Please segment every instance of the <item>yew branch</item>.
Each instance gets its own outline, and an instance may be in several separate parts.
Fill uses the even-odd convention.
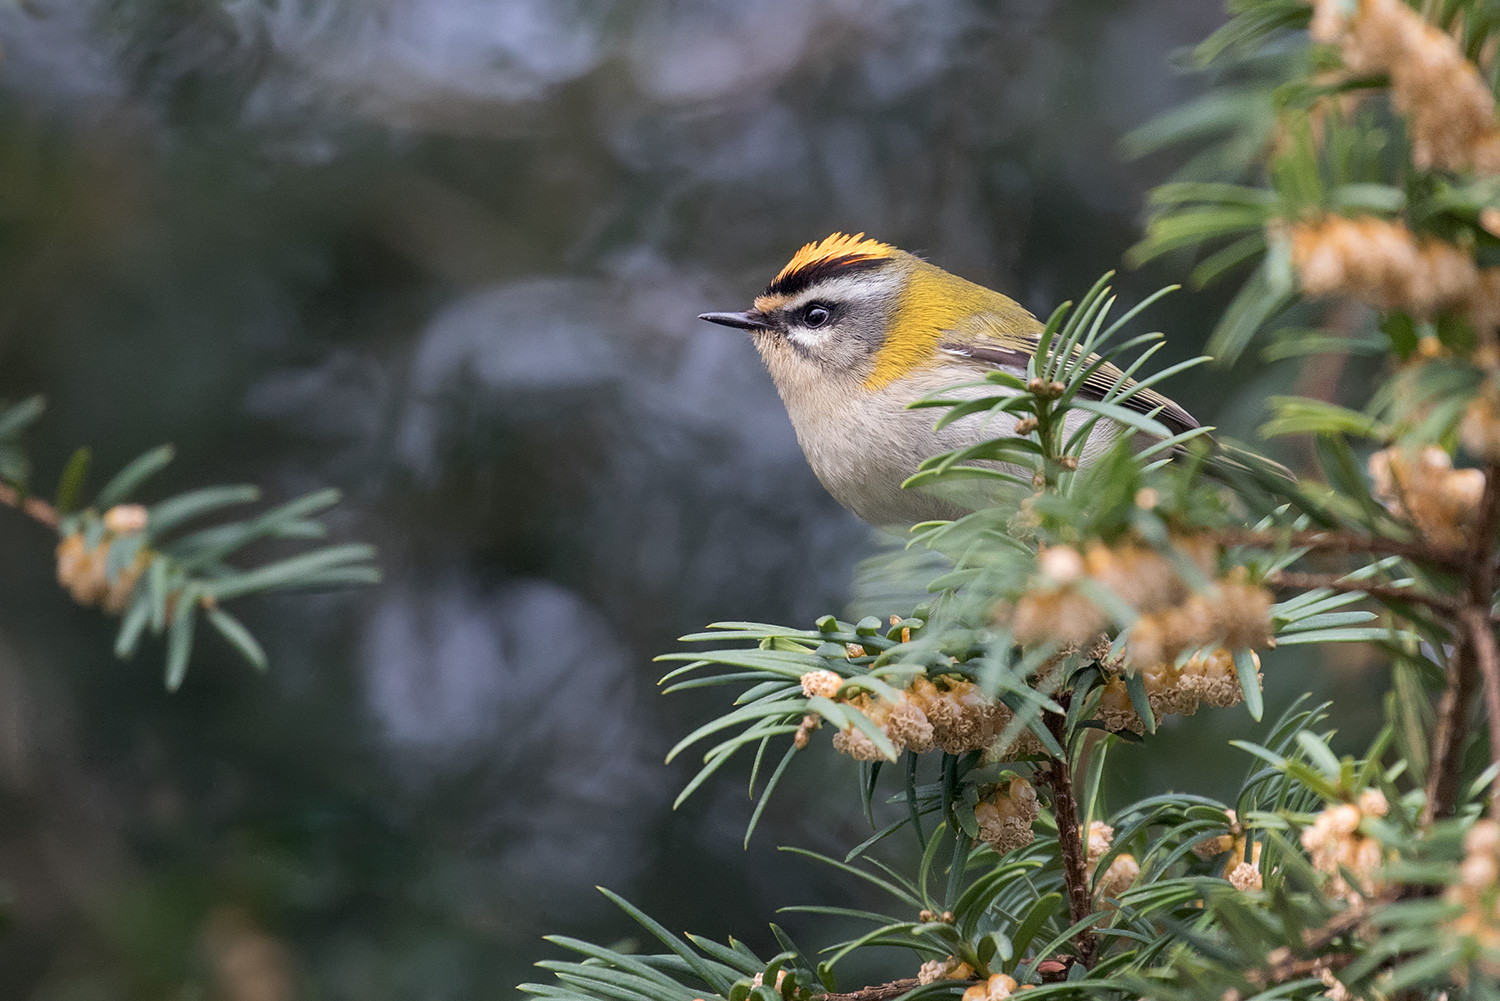
[[[846,993],[830,993],[821,996],[825,1001],[889,1001],[905,994],[919,986],[919,982],[915,977],[878,985],[865,987],[855,991]]]
[[[1398,556],[1450,569],[1459,569],[1465,566],[1468,554],[1464,550],[1438,546],[1427,542],[1396,540],[1350,532],[1318,530],[1291,531],[1226,529],[1215,533],[1219,539],[1227,544],[1252,546],[1264,548],[1308,548],[1325,552],[1364,553],[1385,556]]]
[[[1266,582],[1276,587],[1286,587],[1310,590],[1319,588],[1346,593],[1363,593],[1378,599],[1420,604],[1450,615],[1456,614],[1459,608],[1459,602],[1450,596],[1434,594],[1407,587],[1399,587],[1362,580],[1352,580],[1341,574],[1315,574],[1280,571],[1267,575]]]
[[[1076,803],[1071,783],[1071,763],[1066,760],[1054,760],[1045,774],[1053,794],[1053,810],[1058,830],[1059,846],[1071,920],[1075,924],[1085,919],[1093,912],[1092,897],[1086,863],[1086,852],[1079,829]],[[1077,935],[1076,942],[1080,961],[1086,966],[1092,964],[1097,942],[1092,931],[1086,927]],[[1064,717],[1050,714],[1047,718],[1049,728],[1065,751],[1068,746]],[[1065,694],[1060,700],[1066,709],[1067,699]]]
[[[0,483],[0,503],[18,510],[49,528],[56,528],[60,520],[60,515],[52,505],[37,497],[25,495],[9,484]]]
[[[1489,742],[1492,764],[1500,763],[1500,740],[1493,739],[1493,735],[1500,734],[1500,649],[1497,645],[1492,624],[1486,610],[1470,605],[1461,612],[1465,628],[1467,643],[1471,646],[1481,682],[1486,714],[1492,738]],[[1491,783],[1491,802],[1500,802],[1500,769]]]
[[[1493,550],[1500,527],[1500,464],[1490,463],[1485,470],[1485,487],[1462,569],[1464,601],[1452,614],[1456,644],[1448,664],[1448,682],[1441,699],[1428,780],[1424,822],[1452,815],[1457,803],[1463,744],[1476,681],[1482,681],[1493,758],[1500,733],[1500,655],[1490,620],[1496,585],[1497,571]],[[1496,779],[1490,797],[1500,796],[1500,778]]]

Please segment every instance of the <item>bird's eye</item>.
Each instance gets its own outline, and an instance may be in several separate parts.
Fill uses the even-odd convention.
[[[804,325],[811,328],[820,327],[828,323],[832,316],[832,312],[826,305],[819,303],[811,303],[803,310],[802,319]]]

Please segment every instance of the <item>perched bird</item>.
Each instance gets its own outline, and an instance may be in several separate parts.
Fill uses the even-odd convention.
[[[996,367],[1024,377],[1028,360],[1036,349],[1043,324],[1011,298],[954,275],[910,253],[859,235],[836,234],[801,248],[747,311],[703,313],[700,319],[749,331],[775,382],[812,469],[829,492],[855,515],[877,526],[908,526],[921,521],[956,517],[973,508],[960,497],[901,487],[925,458],[997,436],[994,426],[975,414],[934,431],[936,412],[907,405],[938,390],[979,379]],[[1156,419],[1175,434],[1199,426],[1185,410],[1161,395],[1145,389],[1122,404]],[[1087,380],[1082,395],[1102,396],[1123,374],[1113,365],[1104,365]],[[1086,461],[1124,431],[1120,425],[1101,421],[1084,456]],[[990,385],[973,393],[1003,392]]]

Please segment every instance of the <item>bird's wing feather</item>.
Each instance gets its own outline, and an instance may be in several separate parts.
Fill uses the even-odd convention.
[[[965,328],[940,342],[940,348],[947,353],[970,359],[986,367],[998,367],[1023,375],[1029,359],[1037,349],[1042,327],[1030,315],[1020,311],[1025,323],[1004,314],[984,313],[973,318]],[[1199,423],[1178,404],[1148,387],[1119,402],[1125,408],[1144,414],[1154,413],[1155,418],[1177,434],[1199,427]],[[1111,363],[1105,363],[1085,378],[1078,394],[1089,399],[1100,400],[1123,379],[1123,370]],[[1135,386],[1134,380],[1124,380],[1125,387]],[[1091,355],[1089,361],[1095,360],[1098,355]]]

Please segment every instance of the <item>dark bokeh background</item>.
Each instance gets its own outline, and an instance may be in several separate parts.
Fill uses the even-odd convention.
[[[553,930],[611,940],[630,931],[592,886],[616,888],[674,926],[766,944],[765,923],[782,904],[856,899],[848,882],[773,850],[785,842],[841,853],[864,836],[854,799],[815,783],[848,763],[810,754],[743,852],[744,769],[730,769],[675,814],[669,807],[689,764],[662,765],[664,751],[717,701],[655,695],[653,656],[702,623],[727,617],[803,623],[843,606],[871,536],[819,489],[749,342],[693,319],[704,308],[740,308],[799,244],[837,229],[869,231],[1046,311],[1114,265],[1138,232],[1143,191],[1171,172],[1171,158],[1121,163],[1119,136],[1202,86],[1171,71],[1168,54],[1210,32],[1222,15],[1204,0],[641,0],[17,0],[0,8],[0,397],[46,392],[52,412],[31,439],[44,491],[79,442],[108,470],[162,440],[181,450],[157,490],[249,479],[277,500],[325,484],[347,491],[335,535],[378,542],[387,583],[362,592],[241,604],[274,661],[262,678],[206,636],[181,693],[164,694],[156,649],[125,665],[110,657],[111,621],[71,605],[53,583],[46,532],[0,509],[0,872],[9,924],[0,933],[0,997],[54,1001],[109,999],[457,999],[509,997]],[[1172,786],[1225,794],[1242,766],[1222,739],[1258,729],[1237,710],[1170,726],[1154,752],[1133,751],[1121,793]],[[1248,435],[1266,389],[1289,376],[1250,365],[1237,375],[1182,378],[1169,388],[1188,408]],[[1179,295],[1153,312],[1177,359],[1197,350],[1225,299],[1213,292]],[[1273,713],[1304,687],[1341,684],[1277,658],[1266,670]],[[1164,267],[1121,277],[1128,298],[1180,276]],[[788,918],[816,944],[833,930]]]

